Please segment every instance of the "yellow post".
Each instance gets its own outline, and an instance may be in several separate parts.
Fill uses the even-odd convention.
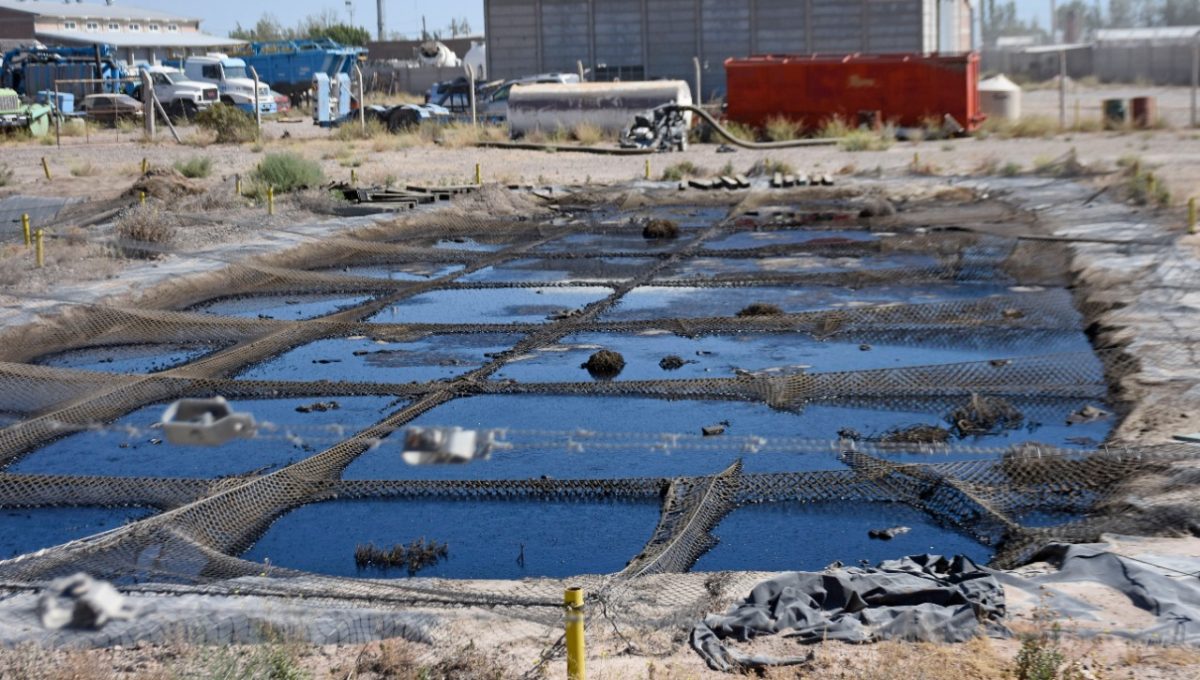
[[[273,187],[269,185],[267,192],[268,215],[274,215],[274,194]]]
[[[139,199],[140,205],[144,206],[146,203],[146,192],[144,191],[139,191]]]
[[[242,196],[242,181],[239,173],[235,177],[235,192],[238,197]]]
[[[475,185],[482,185],[482,174],[481,163],[476,162],[475,167]]]
[[[36,266],[41,269],[44,265],[44,230],[39,228],[36,232],[36,246],[35,250],[36,256]]]
[[[585,650],[584,593],[581,587],[572,587],[565,590],[564,595],[564,606],[566,610],[566,632],[567,674],[568,680],[586,680]]]
[[[45,176],[47,180],[52,180],[51,172],[49,168],[48,163],[45,157],[41,157],[41,161]]]
[[[350,180],[351,186],[355,186],[357,184],[357,180],[356,169],[351,168],[350,173]]]
[[[1196,234],[1197,224],[1197,206],[1196,197],[1191,197],[1188,202],[1188,234]]]
[[[21,216],[24,239],[24,243],[27,248],[31,246],[31,232],[29,215],[26,213]]]
[[[148,161],[146,157],[143,157],[141,164],[141,171],[143,175],[148,174]]]
[[[1157,199],[1157,179],[1153,173],[1149,172],[1146,176],[1147,186],[1147,202],[1154,203]]]
[[[651,178],[651,165],[650,160],[648,157],[645,161],[644,176],[647,181]]]

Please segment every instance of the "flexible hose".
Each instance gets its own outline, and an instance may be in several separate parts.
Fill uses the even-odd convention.
[[[733,145],[748,149],[764,150],[814,146],[829,146],[838,144],[841,138],[800,139],[796,140],[767,142],[752,142],[743,140],[735,136],[726,129],[710,114],[699,107],[688,105],[671,105],[672,110],[689,111],[695,113],[712,126],[714,130]]]

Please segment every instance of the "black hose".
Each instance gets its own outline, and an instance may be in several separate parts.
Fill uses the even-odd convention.
[[[769,142],[751,142],[743,140],[735,136],[726,129],[713,117],[709,113],[698,107],[689,105],[671,105],[671,109],[681,111],[690,111],[698,115],[710,125],[720,135],[732,144],[744,148],[762,150],[817,146],[829,146],[840,143],[840,138],[800,139],[796,140]]]

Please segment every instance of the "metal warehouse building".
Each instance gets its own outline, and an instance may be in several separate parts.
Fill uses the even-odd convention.
[[[972,48],[972,16],[970,0],[484,0],[490,77],[505,78],[551,71],[575,71],[579,61],[592,71],[595,80],[676,78],[693,81],[693,57],[701,59],[705,98],[724,93],[724,59],[771,53],[827,53],[966,52]]]

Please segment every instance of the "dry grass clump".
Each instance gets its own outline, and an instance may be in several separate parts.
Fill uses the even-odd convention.
[[[834,115],[822,122],[815,135],[820,138],[842,138],[847,136],[856,131],[856,128],[847,120],[839,116]]]
[[[663,239],[674,239],[678,237],[680,232],[680,228],[676,222],[666,219],[659,218],[649,220],[644,227],[642,234],[644,238],[652,240]]]
[[[937,175],[940,170],[936,165],[928,161],[922,161],[918,153],[914,153],[912,159],[908,165],[908,173],[921,176],[930,176]]]
[[[122,241],[133,242],[155,246],[166,246],[174,242],[177,236],[178,224],[174,217],[156,205],[148,204],[135,206],[122,212],[115,221],[115,234]],[[120,248],[127,257],[152,259],[160,255],[159,249],[143,249],[133,245],[126,244]]]
[[[796,170],[792,165],[784,161],[780,161],[769,157],[766,157],[755,162],[747,171],[747,175],[752,176],[764,176],[769,177],[777,173],[784,175],[795,174]]]
[[[316,162],[290,152],[267,154],[251,174],[251,180],[264,186],[274,187],[276,192],[285,193],[319,186],[325,179],[321,166]]]
[[[891,135],[885,132],[879,132],[863,129],[849,130],[840,135],[827,135],[831,137],[835,136],[841,138],[838,145],[841,150],[849,152],[882,151],[889,149],[893,143]]]
[[[621,354],[607,349],[602,349],[592,354],[587,361],[580,366],[586,369],[592,376],[607,378],[614,377],[622,371],[625,365],[625,360]]]
[[[507,128],[502,126],[481,124],[476,126],[468,123],[452,123],[444,125],[425,125],[419,126],[418,130],[423,132],[428,128],[428,133],[434,135],[437,144],[450,148],[460,148],[487,141],[503,141],[508,139]],[[559,140],[567,140],[567,135],[562,133]]]
[[[769,141],[789,141],[797,139],[801,136],[803,129],[803,125],[802,121],[793,120],[780,115],[770,116],[766,121],[764,131],[766,136]]]
[[[576,125],[571,131],[571,137],[582,145],[589,146],[597,144],[603,141],[610,141],[612,136],[597,126],[587,122]]]
[[[746,317],[769,316],[783,315],[785,312],[779,307],[773,304],[756,302],[745,307],[736,314],[737,317]]]
[[[75,177],[90,177],[100,174],[100,169],[91,163],[92,162],[83,162],[70,165],[69,170],[70,174]]]
[[[1058,122],[1054,117],[1037,115],[1026,115],[1015,121],[1001,118],[990,118],[983,123],[974,136],[984,139],[993,136],[1003,139],[1020,138],[1047,138],[1052,137],[1060,131]]]
[[[8,185],[12,182],[14,175],[14,171],[6,164],[0,162],[0,188]]]
[[[1147,205],[1168,206],[1171,201],[1171,195],[1169,190],[1157,177],[1152,171],[1145,168],[1140,158],[1136,156],[1124,156],[1116,162],[1121,171],[1122,184],[1121,188],[1127,200],[1137,205]]]
[[[754,127],[737,122],[737,121],[726,120],[721,122],[722,127],[731,135],[735,138],[744,141],[752,142],[757,141],[759,136],[758,131]],[[726,141],[718,134],[717,137],[722,141]]]
[[[259,138],[259,132],[254,119],[240,109],[219,102],[209,108],[198,113],[195,119],[196,126],[215,134],[214,142],[223,143],[239,144],[253,141]]]
[[[382,121],[368,116],[365,120],[365,126],[361,125],[357,119],[346,122],[335,129],[330,138],[337,141],[346,142],[361,140],[372,140],[389,134],[387,127]]]
[[[193,179],[208,177],[211,173],[212,169],[212,160],[204,156],[194,156],[188,159],[176,161],[174,164],[175,169],[185,177]]]
[[[661,178],[664,181],[679,181],[693,177],[703,177],[708,174],[707,170],[690,161],[681,161],[668,166],[663,170]]]
[[[947,418],[958,437],[962,438],[973,435],[994,434],[1007,429],[1014,429],[1020,426],[1023,421],[1023,415],[1018,409],[1005,399],[974,394],[968,403],[953,410]]]

